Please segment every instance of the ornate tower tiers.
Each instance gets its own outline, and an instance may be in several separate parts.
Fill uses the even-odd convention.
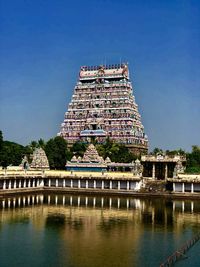
[[[138,111],[138,107],[135,100],[131,83],[129,79],[128,64],[118,64],[116,65],[105,65],[88,67],[86,66],[81,67],[78,81],[75,87],[72,99],[65,114],[65,119],[61,126],[61,130],[59,135],[66,139],[69,145],[71,145],[77,141],[90,142],[93,137],[98,143],[104,143],[107,137],[117,142],[125,144],[130,150],[138,154],[147,152],[148,148],[148,139],[144,132],[144,128],[141,122],[141,117]]]

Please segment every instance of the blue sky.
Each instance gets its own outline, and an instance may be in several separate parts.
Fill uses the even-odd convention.
[[[77,78],[80,65],[96,65],[104,63],[113,64],[121,61],[128,61],[136,99],[145,129],[150,141],[150,148],[159,147],[166,149],[182,148],[189,151],[194,143],[200,146],[200,5],[200,1],[186,0],[125,0],[121,1],[97,0],[73,1],[31,0],[0,0],[0,128],[3,132],[5,139],[14,141],[23,144],[28,144],[32,140],[42,138],[46,140],[56,135],[59,129],[72,94]]]

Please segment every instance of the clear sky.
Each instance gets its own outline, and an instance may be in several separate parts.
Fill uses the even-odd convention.
[[[11,140],[23,144],[28,144],[32,140],[42,138],[46,140],[56,135],[64,118],[64,113],[71,98],[78,74],[80,65],[96,65],[106,63],[111,64],[128,61],[136,99],[145,129],[150,141],[150,148],[159,147],[166,149],[182,148],[189,151],[194,143],[200,146],[200,0],[195,0],[90,0],[80,1],[56,0],[0,0],[0,127],[6,140]]]

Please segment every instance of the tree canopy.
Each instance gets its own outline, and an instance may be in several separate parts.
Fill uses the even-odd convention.
[[[37,141],[31,141],[29,145],[25,146],[9,141],[4,141],[2,131],[0,131],[0,166],[6,167],[10,165],[18,166],[21,162],[24,155],[28,156],[30,161],[30,156],[37,147],[42,147],[45,151],[49,161],[50,169],[64,169],[67,160],[70,160],[73,155],[80,156],[82,157],[87,147],[86,143],[78,142],[74,143],[70,150],[67,146],[67,142],[61,137],[52,138],[46,143],[42,138]],[[104,158],[108,157],[114,162],[130,162],[136,159],[137,157],[131,153],[125,145],[116,143],[112,141],[108,138],[104,144],[97,144],[95,145],[100,156]],[[155,148],[152,153],[155,154],[160,153],[164,153],[167,155],[173,155],[177,154],[182,155],[186,155],[187,159],[186,170],[187,173],[200,173],[200,146],[194,145],[191,153],[186,153],[184,150],[180,149],[170,151],[169,149],[165,151],[159,148]]]
[[[68,149],[67,146],[67,142],[61,137],[57,136],[57,137],[51,139],[47,142],[45,146],[45,150],[49,163],[51,169],[64,169],[65,167],[66,161],[70,159],[71,157],[71,153]]]
[[[3,146],[3,135],[1,130],[0,133],[0,152]]]
[[[191,173],[200,173],[200,146],[198,146],[194,145],[193,147],[192,145],[192,151],[191,153],[187,153],[187,159],[186,172]]]
[[[105,143],[100,145],[96,145],[97,150],[100,156],[101,156],[105,159],[107,157],[108,157],[114,162],[122,162],[126,163],[131,162],[138,157],[136,157],[136,156],[131,153],[125,145],[116,143],[112,141],[108,138]]]
[[[73,155],[77,156],[81,156],[81,158],[86,150],[87,146],[85,143],[81,142],[75,142],[72,146],[70,150],[71,151]]]
[[[6,167],[9,165],[17,166],[21,163],[22,159],[25,154],[28,154],[28,148],[14,142],[6,141],[3,140],[3,136],[1,130],[0,132],[0,166],[5,167]]]

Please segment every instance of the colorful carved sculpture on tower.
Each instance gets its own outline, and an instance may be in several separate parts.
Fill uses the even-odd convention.
[[[74,155],[71,160],[72,161],[67,161],[66,166],[67,170],[83,170],[88,171],[86,170],[93,171],[99,171],[106,170],[107,165],[106,164],[103,158],[100,156],[99,155],[94,145],[92,144],[90,144],[84,154],[82,158],[79,156],[77,159]]]
[[[71,102],[69,104],[68,109],[65,115],[64,121],[61,125],[61,129],[58,135],[59,135],[66,139],[69,146],[78,141],[89,143],[95,139],[96,143],[104,143],[107,137],[116,142],[125,144],[129,149],[138,154],[147,152],[148,148],[148,139],[144,132],[144,128],[141,121],[141,117],[138,111],[138,107],[134,98],[132,85],[129,76],[128,64],[117,64],[115,65],[105,65],[89,67],[85,66],[81,67],[78,81],[75,87]]]

